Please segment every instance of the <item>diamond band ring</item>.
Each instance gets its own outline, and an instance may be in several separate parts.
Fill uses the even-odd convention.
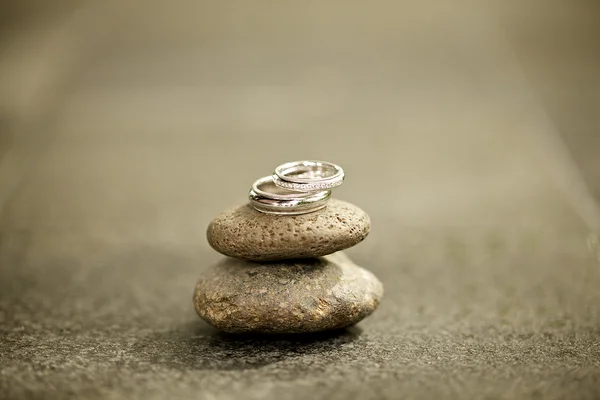
[[[331,195],[331,189],[340,186],[343,182],[345,174],[342,168],[335,164],[321,161],[297,161],[283,164],[277,167],[273,175],[261,178],[254,182],[249,193],[249,199],[252,206],[261,213],[280,215],[299,215],[316,211],[325,207]]]
[[[343,169],[339,166],[330,162],[318,161],[296,161],[283,164],[277,167],[273,176],[274,183],[278,186],[284,188],[302,191],[310,191],[330,189],[340,186],[343,182],[345,175]]]

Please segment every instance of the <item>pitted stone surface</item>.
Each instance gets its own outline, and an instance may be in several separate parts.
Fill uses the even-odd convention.
[[[213,248],[224,255],[250,260],[261,261],[316,257],[327,255],[352,247],[366,238],[370,230],[370,220],[367,214],[357,206],[337,199],[331,199],[326,208],[312,213],[295,216],[280,216],[261,213],[248,204],[225,211],[211,222],[207,230],[208,241]]]
[[[343,254],[338,253],[327,257],[299,260],[291,260],[272,263],[260,263],[231,258],[227,258],[205,272],[198,282],[194,294],[194,303],[196,311],[202,319],[219,329],[233,333],[293,333],[314,332],[344,328],[355,324],[373,312],[383,296],[383,287],[380,281],[370,272],[356,265]]]

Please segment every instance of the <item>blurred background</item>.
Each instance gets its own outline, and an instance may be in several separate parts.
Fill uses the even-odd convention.
[[[223,209],[245,202],[250,183],[284,161],[321,158],[344,166],[347,182],[334,194],[365,209],[373,219],[372,236],[348,253],[382,279],[388,292],[380,310],[365,325],[364,338],[375,347],[416,340],[419,334],[458,345],[467,335],[485,341],[477,332],[492,327],[495,332],[530,333],[543,349],[543,332],[579,336],[578,352],[559,340],[573,358],[531,359],[527,367],[548,361],[556,369],[590,364],[581,380],[589,383],[598,377],[597,347],[600,259],[597,235],[600,218],[600,3],[588,0],[411,2],[393,1],[101,1],[4,1],[0,18],[0,318],[7,335],[20,338],[20,347],[4,347],[11,357],[3,380],[19,375],[23,386],[11,385],[13,395],[29,385],[42,392],[47,383],[24,365],[82,353],[76,339],[111,326],[116,335],[136,341],[139,335],[172,329],[185,337],[183,325],[195,321],[190,298],[197,272],[220,257],[205,242],[205,226]],[[92,341],[100,353],[80,359],[81,377],[104,362],[117,339],[110,334]],[[74,350],[33,351],[67,329]],[[523,380],[515,391],[535,390],[536,383],[550,378],[552,391],[565,386],[542,373]],[[402,354],[376,361],[394,371]],[[195,380],[175,389],[164,376],[156,381],[184,394]],[[439,349],[438,360],[461,359]],[[507,363],[505,376],[523,375]],[[71,390],[69,381],[58,379],[59,390]],[[143,363],[132,350],[133,370]],[[74,391],[96,388],[86,380]],[[24,328],[31,336],[29,342],[17,333]],[[559,346],[553,341],[545,353]]]
[[[2,15],[2,54],[0,66],[1,194],[4,224],[14,225],[34,223],[37,231],[65,227],[110,238],[119,231],[118,241],[148,238],[181,241],[183,236],[194,242],[204,233],[204,221],[224,206],[244,201],[249,183],[284,160],[310,158],[330,159],[348,167],[351,183],[340,195],[368,205],[374,217],[392,214],[406,224],[479,224],[512,219],[516,225],[541,216],[558,195],[568,200],[570,208],[593,227],[598,227],[599,135],[599,8],[593,1],[463,2],[448,5],[378,1],[369,4],[341,2],[142,2],[28,1],[8,2]]]

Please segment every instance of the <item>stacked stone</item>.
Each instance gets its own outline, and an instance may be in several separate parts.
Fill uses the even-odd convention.
[[[195,288],[194,303],[196,311],[201,318],[218,329],[234,333],[302,333],[341,329],[356,324],[375,310],[383,296],[383,285],[372,273],[356,265],[342,252],[364,240],[370,231],[370,220],[367,214],[357,206],[331,198],[323,209],[298,215],[275,215],[261,212],[248,203],[223,212],[211,222],[207,231],[208,242],[217,251],[228,257],[203,272]]]

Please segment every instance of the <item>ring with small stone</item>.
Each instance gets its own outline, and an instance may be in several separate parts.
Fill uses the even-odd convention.
[[[276,186],[283,188],[305,192],[331,189],[340,186],[343,182],[345,174],[341,167],[333,163],[322,161],[296,161],[283,164],[277,167],[273,175],[273,181]]]
[[[331,194],[331,190],[324,190],[308,192],[298,191],[280,187],[275,184],[272,176],[266,176],[255,181],[249,193],[250,202],[255,209],[263,213],[281,215],[296,215],[308,213],[324,208]]]

